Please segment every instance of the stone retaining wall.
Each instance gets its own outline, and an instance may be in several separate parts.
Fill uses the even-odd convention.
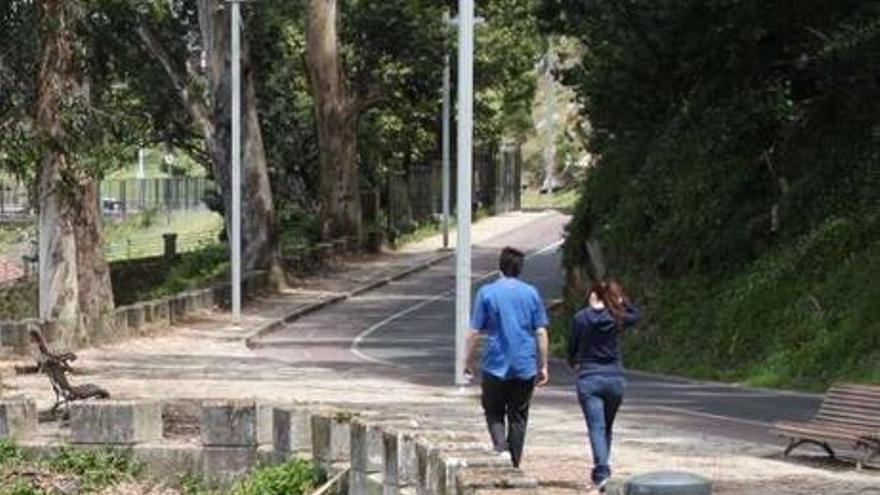
[[[24,448],[37,455],[49,454],[67,443],[82,448],[110,448],[127,450],[147,466],[147,472],[158,479],[172,480],[188,473],[200,475],[213,484],[227,485],[257,465],[277,463],[291,457],[310,458],[331,475],[346,473],[347,481],[336,493],[354,495],[521,495],[538,493],[535,479],[510,466],[509,455],[495,453],[485,441],[472,435],[432,427],[427,420],[401,415],[382,415],[365,412],[356,413],[323,405],[269,405],[246,401],[206,401],[201,404],[198,439],[174,440],[162,438],[162,406],[154,401],[108,400],[72,404],[69,430],[64,428],[61,435],[42,436],[36,425],[36,409],[32,401],[25,399],[2,399],[0,403],[0,437],[12,437]]]
[[[181,292],[175,295],[115,308],[114,317],[115,327],[112,334],[92,335],[91,345],[98,345],[146,334],[152,328],[177,324],[187,317],[199,311],[208,310],[218,307],[228,307],[231,299],[230,283],[225,283],[206,288]],[[31,328],[41,329],[47,341],[51,343],[55,340],[52,331],[52,325],[38,319],[27,319],[16,321],[0,321],[0,355],[26,355],[31,347],[28,332]],[[243,277],[243,297],[250,298],[263,294],[270,289],[268,273],[260,271],[247,274]]]

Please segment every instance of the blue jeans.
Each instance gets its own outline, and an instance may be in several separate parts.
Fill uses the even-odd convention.
[[[578,397],[588,428],[590,445],[593,453],[594,465],[591,476],[592,482],[597,485],[611,476],[609,461],[612,439],[612,430],[615,417],[622,402],[625,386],[625,381],[622,375],[614,374],[600,374],[595,373],[579,375],[576,385]]]

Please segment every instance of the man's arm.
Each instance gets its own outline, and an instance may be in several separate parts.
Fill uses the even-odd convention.
[[[549,341],[547,329],[545,327],[541,327],[536,330],[536,335],[538,351],[538,363],[539,367],[537,385],[542,386],[549,382],[549,370],[548,363]]]
[[[488,322],[488,317],[483,304],[483,287],[477,293],[474,302],[470,325],[471,329],[467,333],[464,360],[464,368],[467,373],[473,374],[476,360],[476,354],[480,337],[479,332],[486,329]]]
[[[472,329],[470,329],[467,334],[464,361],[465,359],[464,368],[467,373],[473,375],[476,361],[476,352],[480,338],[479,331]]]

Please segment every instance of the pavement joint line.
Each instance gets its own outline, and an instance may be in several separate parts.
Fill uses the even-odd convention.
[[[335,295],[313,303],[302,306],[280,318],[274,319],[259,327],[244,339],[247,348],[254,349],[264,347],[256,340],[260,338],[275,332],[287,324],[292,323],[310,314],[325,308],[342,302],[356,296],[384,286],[394,281],[427,269],[452,257],[454,253],[444,252],[412,267],[406,268],[397,273],[361,285],[350,291]]]
[[[350,351],[358,358],[364,361],[400,369],[407,369],[411,367],[372,356],[366,354],[358,349],[362,342],[384,326],[396,320],[428,305],[445,298],[455,293],[455,288],[453,288],[419,303],[397,312],[378,322],[372,325],[357,336],[353,341],[350,347]],[[525,259],[530,259],[534,257],[539,256],[559,247],[565,240],[559,240],[534,252],[527,255]],[[475,281],[480,282],[489,278],[497,275],[498,270],[493,270],[476,277]]]

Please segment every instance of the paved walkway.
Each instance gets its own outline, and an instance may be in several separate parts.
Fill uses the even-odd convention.
[[[330,342],[319,335],[293,342],[291,355],[248,349],[242,339],[257,329],[300,308],[348,293],[436,257],[436,238],[398,253],[355,261],[328,276],[306,280],[300,288],[247,305],[242,323],[236,326],[222,313],[204,313],[175,329],[164,329],[154,336],[82,351],[77,365],[87,376],[74,377],[74,382],[91,381],[107,386],[116,397],[185,398],[233,397],[266,400],[330,402],[361,408],[394,410],[429,415],[437,425],[482,432],[483,422],[473,386],[462,394],[446,386],[426,384],[407,379],[399,369],[359,359],[349,353],[328,361],[318,348],[328,345],[348,347],[349,342]],[[848,468],[817,468],[809,458],[799,463],[778,460],[779,448],[707,435],[689,424],[671,425],[665,419],[666,411],[645,406],[625,408],[616,429],[615,468],[618,478],[657,469],[688,469],[715,479],[717,494],[880,494],[880,477],[871,473],[857,473]],[[542,494],[581,494],[589,464],[583,421],[567,387],[559,386],[538,391],[532,414],[524,468],[542,479]],[[474,226],[475,244],[484,243],[515,230],[534,232],[535,221],[553,221],[550,215],[522,214],[488,219]],[[52,396],[44,376],[7,377],[6,383],[38,399],[45,406]],[[360,295],[356,303],[377,309],[386,292],[376,291]],[[327,308],[313,315],[315,319],[337,318],[340,308]],[[406,278],[393,287],[397,297],[406,297]],[[314,331],[301,321],[295,326],[304,332]],[[12,363],[1,363],[5,378]],[[308,352],[320,354],[321,359],[309,359]]]

